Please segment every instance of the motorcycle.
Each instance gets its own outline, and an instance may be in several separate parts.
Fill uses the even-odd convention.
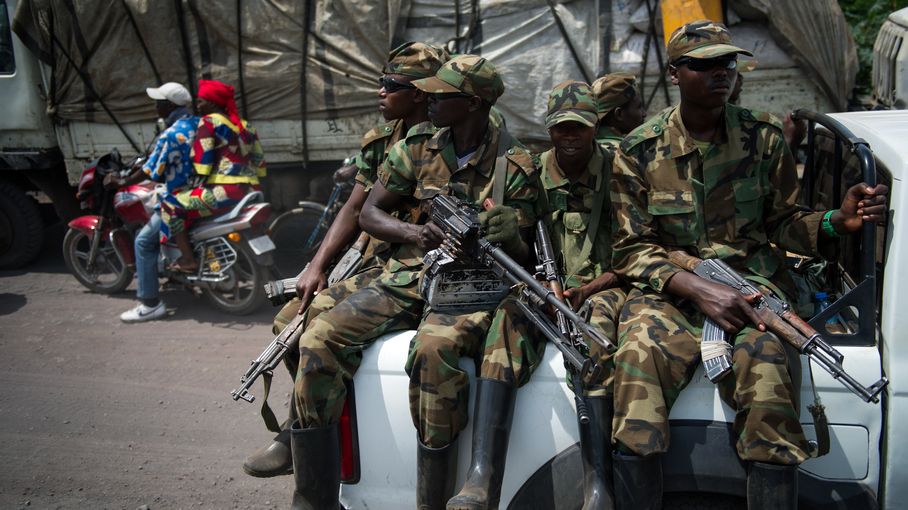
[[[126,290],[135,273],[134,237],[153,214],[159,190],[163,185],[148,181],[111,190],[103,185],[104,177],[113,171],[123,175],[139,164],[140,160],[125,165],[115,149],[88,166],[83,172],[78,186],[77,197],[87,214],[71,221],[63,243],[64,260],[68,268],[78,281],[91,291],[110,294]],[[158,261],[158,274],[172,281],[200,291],[216,308],[232,314],[250,314],[263,300],[265,283],[272,273],[274,244],[265,232],[270,214],[270,206],[260,191],[251,191],[229,211],[221,215],[197,221],[191,226],[189,236],[196,258],[201,262],[198,271],[190,274],[169,270],[170,265],[181,256],[179,250],[173,242],[162,244]]]

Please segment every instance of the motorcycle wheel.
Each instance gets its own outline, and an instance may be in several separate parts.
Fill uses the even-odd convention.
[[[68,269],[81,284],[93,292],[108,294],[120,292],[126,289],[133,279],[134,271],[121,261],[109,239],[102,239],[100,245],[94,268],[88,268],[88,260],[91,247],[91,240],[85,233],[70,228],[64,237],[63,246],[64,261]]]
[[[285,278],[298,274],[311,259],[317,251],[329,225],[321,225],[321,218],[325,208],[317,204],[306,203],[297,208],[285,212],[276,218],[268,228],[269,234],[276,247],[274,254],[274,266],[278,276]],[[315,229],[319,229],[311,246],[305,247]]]
[[[264,300],[264,286],[267,276],[266,267],[260,265],[256,262],[255,257],[251,250],[245,243],[241,244],[230,243],[237,253],[237,259],[233,266],[227,271],[228,277],[224,282],[202,284],[201,289],[212,304],[219,309],[230,314],[239,315],[245,315],[254,311]]]

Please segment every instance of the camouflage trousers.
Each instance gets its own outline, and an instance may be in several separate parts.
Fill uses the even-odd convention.
[[[480,377],[497,380],[518,387],[527,383],[544,355],[545,338],[519,308],[516,297],[508,296],[496,311],[484,345]],[[589,297],[578,313],[612,341],[616,341],[616,330],[617,318],[624,303],[625,293],[622,289],[608,289]],[[587,345],[591,359],[603,367],[597,379],[585,380],[585,395],[595,397],[608,395],[613,367],[610,354],[598,344]]]
[[[618,341],[617,328],[619,316],[627,296],[625,290],[621,288],[614,288],[605,290],[590,296],[578,312],[581,317],[588,317],[587,322],[598,329],[607,338],[617,345]],[[592,341],[588,346],[591,360],[601,367],[598,377],[584,381],[585,385],[584,394],[588,397],[605,397],[612,394],[612,388],[614,371],[614,363],[613,356],[604,347]]]
[[[336,304],[345,299],[358,289],[364,287],[381,275],[383,270],[380,265],[374,265],[321,291],[314,297],[305,311],[304,329],[308,328],[312,320],[324,312],[333,308]],[[300,305],[300,298],[294,298],[283,307],[273,319],[272,333],[277,336],[297,315]],[[299,356],[298,346],[293,346],[284,357],[284,363],[294,380],[298,370]]]
[[[700,339],[703,317],[690,303],[678,303],[666,295],[632,289],[621,313],[618,331],[620,346],[615,356],[615,413],[613,438],[619,448],[643,456],[666,452],[669,447],[669,413],[680,392],[690,381],[700,361]],[[800,424],[785,346],[774,335],[746,327],[736,335],[732,354],[733,372],[718,383],[720,396],[736,413],[733,429],[737,437],[736,447],[740,459],[789,465],[799,464],[808,458],[808,444]]]
[[[356,290],[329,310],[323,312],[311,320],[299,342],[300,362],[294,388],[298,415],[303,428],[321,427],[338,422],[346,399],[346,383],[352,379],[362,360],[362,352],[384,333],[415,328],[419,323],[424,303],[416,290],[419,271],[404,270],[394,273],[384,272],[367,285]]]

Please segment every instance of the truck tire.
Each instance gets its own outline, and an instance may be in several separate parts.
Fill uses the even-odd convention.
[[[43,220],[36,202],[16,186],[7,182],[0,182],[0,269],[12,269],[20,267],[34,260],[40,252],[43,244],[44,236]]]

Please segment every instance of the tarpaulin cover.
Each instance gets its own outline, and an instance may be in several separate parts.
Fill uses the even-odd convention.
[[[280,0],[209,2],[190,0],[22,0],[14,16],[14,30],[53,70],[53,86],[48,98],[50,112],[58,119],[110,122],[97,98],[86,88],[85,77],[120,122],[149,121],[156,116],[144,89],[166,81],[184,82],[192,91],[198,78],[218,79],[236,85],[241,113],[254,120],[303,119],[303,89],[305,85],[305,119],[341,118],[376,113],[376,79],[391,47],[409,39],[456,46],[462,52],[478,53],[492,60],[503,74],[506,90],[499,104],[513,133],[519,137],[540,138],[546,96],[553,86],[564,79],[593,79],[608,69],[627,68],[627,48],[609,53],[610,44],[631,43],[627,31],[631,12],[640,2],[597,0],[383,0]],[[857,64],[854,47],[842,14],[834,0],[787,2],[780,0],[732,0],[728,4],[746,19],[764,16],[778,44],[795,58],[835,104],[843,106],[853,84]],[[307,51],[305,74],[301,57]]]

